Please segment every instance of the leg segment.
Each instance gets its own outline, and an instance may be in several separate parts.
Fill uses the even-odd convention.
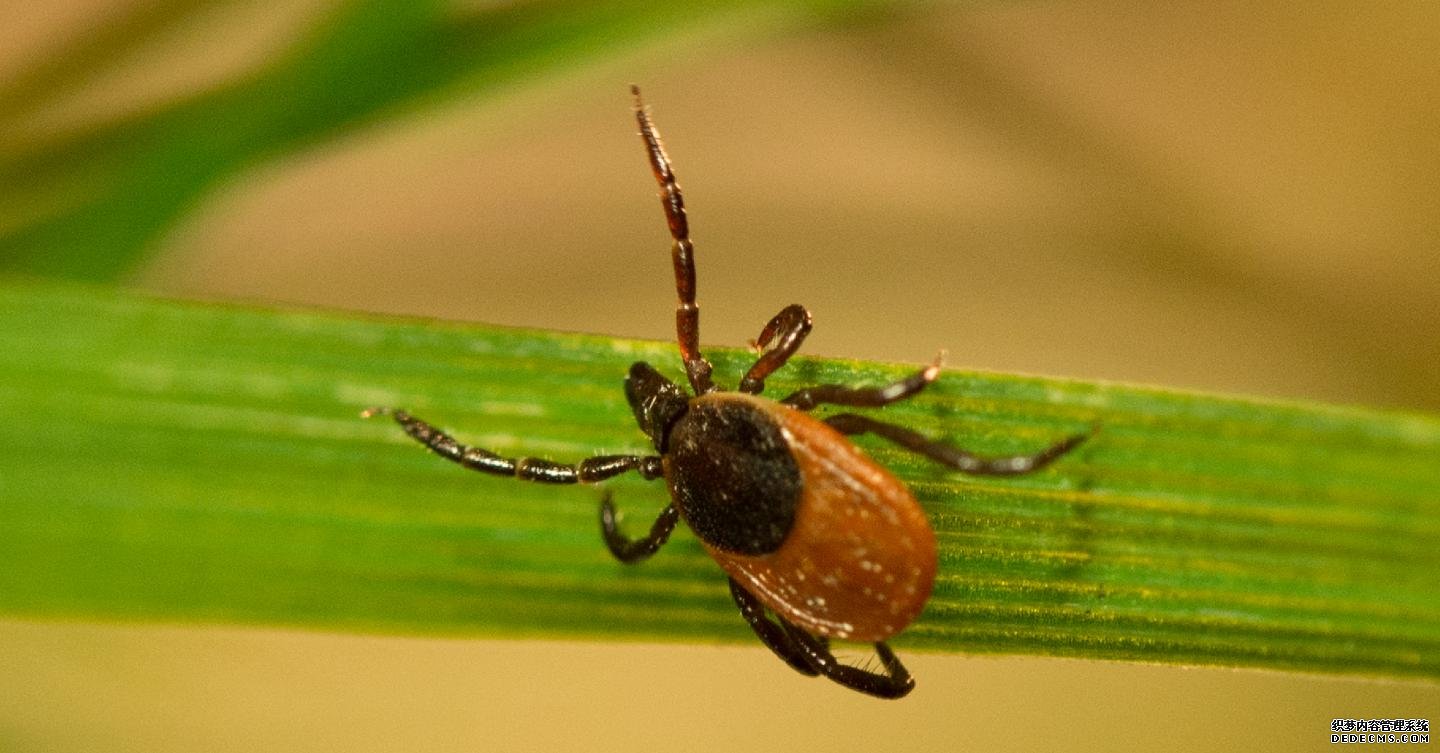
[[[679,302],[676,313],[678,343],[689,381],[696,394],[708,393],[715,389],[711,379],[712,365],[701,355],[698,342],[699,312],[697,304],[693,244],[689,236],[688,223],[682,193],[659,135],[650,119],[641,99],[638,87],[632,85],[631,90],[635,100],[634,111],[652,171],[660,188],[660,195],[672,240],[672,258]]]
[[[758,394],[763,391],[764,379],[785,364],[798,349],[812,328],[811,314],[801,305],[793,304],[783,309],[769,321],[753,344],[762,353],[739,384],[739,391],[752,394]],[[766,347],[779,336],[773,348]]]
[[[870,432],[935,461],[972,475],[1008,476],[1025,474],[1044,467],[1090,437],[1093,431],[1069,437],[1036,454],[999,457],[986,457],[973,454],[948,444],[929,439],[911,430],[855,414],[839,414],[825,419],[826,423],[845,434],[850,435]]]
[[[604,495],[600,509],[600,520],[603,538],[610,551],[619,561],[629,564],[641,561],[650,557],[667,542],[679,519],[678,509],[672,504],[667,506],[656,519],[647,535],[640,539],[630,539],[620,532],[611,493],[607,490]]]
[[[729,581],[731,595],[742,616],[751,627],[762,642],[791,667],[805,676],[815,676],[819,673],[804,657],[784,628],[769,619],[761,602],[732,578]]]
[[[857,388],[840,385],[822,385],[802,389],[784,398],[780,402],[802,410],[809,410],[821,404],[831,404],[858,407],[881,407],[910,397],[918,393],[939,377],[943,357],[938,355],[931,365],[911,376],[883,387]]]
[[[400,409],[373,407],[362,412],[362,416],[389,415],[413,438],[441,457],[473,470],[535,482],[561,484],[600,481],[628,471],[638,471],[646,480],[663,476],[662,459],[657,456],[613,455],[592,457],[572,465],[533,458],[505,458],[483,449],[464,446],[449,435]]]
[[[906,695],[915,687],[914,679],[900,661],[883,641],[872,644],[886,672],[882,674],[843,664],[836,659],[827,646],[820,640],[801,629],[782,620],[786,634],[798,648],[802,657],[820,674],[848,688],[886,699],[897,699]]]

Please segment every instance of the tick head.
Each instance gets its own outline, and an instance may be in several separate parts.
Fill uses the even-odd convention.
[[[637,362],[632,365],[625,381],[625,393],[640,429],[651,438],[657,451],[664,453],[669,431],[677,419],[686,411],[688,398],[681,388],[663,376],[647,363]]]

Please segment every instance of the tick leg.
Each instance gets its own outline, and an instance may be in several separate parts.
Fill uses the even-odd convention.
[[[1044,467],[1093,435],[1094,431],[1071,436],[1036,454],[995,457],[980,456],[945,443],[933,440],[911,430],[855,414],[839,414],[825,419],[826,423],[844,434],[851,435],[868,432],[884,438],[935,461],[969,474],[978,475],[1007,476],[1025,474]]]
[[[832,384],[815,386],[802,389],[784,398],[780,402],[802,410],[809,410],[821,404],[831,404],[858,407],[880,407],[912,397],[938,378],[942,363],[943,352],[929,366],[910,376],[883,387],[852,387]]]
[[[640,539],[630,539],[620,532],[615,509],[612,503],[612,496],[607,489],[602,500],[600,510],[600,520],[603,538],[611,553],[620,561],[628,564],[638,562],[648,558],[666,543],[679,519],[679,512],[673,504],[667,506],[660,514],[652,525],[648,535]]]
[[[712,366],[701,354],[699,347],[699,310],[696,301],[696,281],[693,244],[689,236],[688,223],[682,193],[660,138],[641,99],[639,88],[632,85],[635,115],[653,174],[660,188],[660,196],[672,240],[672,260],[678,296],[676,316],[678,344],[690,384],[697,395],[715,391],[711,376]]]
[[[782,620],[787,636],[793,641],[808,664],[820,674],[846,687],[881,698],[896,699],[907,695],[915,686],[914,678],[884,642],[877,642],[873,644],[885,672],[877,673],[844,664],[837,660],[823,641],[795,626]]]
[[[662,460],[659,456],[611,455],[590,457],[577,464],[562,464],[535,458],[505,458],[487,450],[462,445],[449,435],[401,409],[375,407],[362,411],[362,416],[389,415],[413,438],[441,457],[473,470],[535,482],[561,484],[600,481],[628,471],[638,471],[646,480],[663,476]]]
[[[753,344],[762,354],[739,383],[739,391],[752,394],[758,394],[763,391],[765,378],[785,364],[798,349],[812,328],[811,314],[801,305],[793,304],[784,308],[769,321]],[[775,347],[768,347],[773,339]]]
[[[731,595],[742,616],[760,639],[775,654],[798,672],[807,676],[816,676],[819,672],[805,658],[784,628],[772,621],[766,616],[764,605],[732,578],[729,581]]]

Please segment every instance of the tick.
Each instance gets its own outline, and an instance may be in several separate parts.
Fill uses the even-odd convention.
[[[636,420],[658,454],[595,456],[570,465],[534,458],[513,459],[461,444],[448,434],[399,408],[370,408],[363,415],[389,414],[410,436],[440,456],[472,470],[534,482],[564,484],[597,482],[627,472],[667,482],[671,499],[644,537],[633,539],[622,533],[608,492],[600,502],[601,537],[617,560],[634,564],[657,553],[682,518],[727,575],[734,603],[762,643],[795,670],[807,676],[822,675],[848,688],[884,698],[901,698],[915,686],[911,674],[885,642],[918,617],[930,595],[937,567],[936,538],[921,507],[902,482],[865,455],[847,437],[868,432],[953,469],[974,475],[1010,476],[1039,470],[1089,437],[1079,433],[1030,456],[983,457],[867,416],[845,412],[818,419],[807,413],[821,404],[875,409],[916,395],[940,375],[939,361],[893,384],[871,388],[826,384],[801,389],[777,401],[761,397],[765,379],[788,361],[812,329],[811,314],[801,305],[786,306],[765,325],[753,345],[759,354],[734,391],[721,391],[712,380],[712,367],[700,351],[694,253],[681,189],[637,87],[632,87],[635,116],[672,238],[672,259],[679,302],[676,317],[679,350],[691,394],[643,361],[631,366],[623,388]],[[830,639],[872,643],[882,671],[872,671],[838,662],[829,645]]]

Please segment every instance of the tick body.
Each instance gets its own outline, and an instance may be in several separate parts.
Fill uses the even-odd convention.
[[[696,399],[674,430],[664,464],[666,481],[683,518],[726,572],[780,618],[813,634],[847,640],[882,641],[897,633],[919,615],[931,590],[936,569],[936,540],[922,509],[902,483],[832,427],[782,403],[740,393],[712,393]]]
[[[679,349],[690,393],[645,363],[633,364],[623,386],[639,428],[649,437],[657,454],[595,456],[571,465],[533,458],[512,459],[466,445],[401,409],[370,408],[363,415],[390,414],[409,435],[440,456],[476,471],[530,481],[559,484],[597,482],[629,471],[666,482],[672,499],[641,539],[624,536],[608,493],[599,506],[602,538],[614,556],[626,564],[645,560],[661,548],[682,518],[729,577],[730,592],[742,616],[765,645],[800,674],[824,676],[846,687],[883,698],[901,698],[915,686],[911,675],[885,642],[921,615],[938,567],[935,537],[920,505],[902,483],[858,449],[847,437],[868,432],[961,472],[978,475],[1018,475],[1042,468],[1086,439],[1089,433],[1073,435],[1035,454],[986,458],[857,413],[836,413],[819,420],[807,412],[822,405],[875,409],[913,396],[939,377],[939,361],[900,381],[877,387],[822,385],[802,389],[777,401],[761,397],[765,379],[793,356],[811,329],[810,312],[796,303],[784,308],[763,327],[754,344],[760,354],[733,392],[719,391],[699,347],[694,255],[683,198],[668,157],[634,87],[636,122],[657,184],[672,241],[672,261],[678,297],[676,320]],[[873,643],[882,671],[870,671],[840,663],[830,651],[829,639]]]

